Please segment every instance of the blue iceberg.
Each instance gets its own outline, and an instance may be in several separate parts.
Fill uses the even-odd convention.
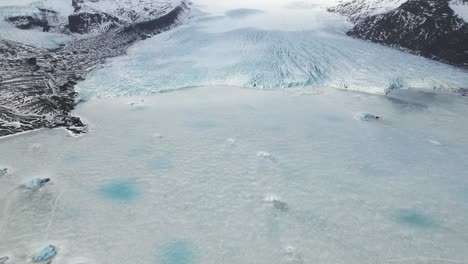
[[[42,250],[38,253],[36,255],[33,259],[34,262],[36,263],[40,263],[48,261],[55,257],[57,254],[56,248],[54,246],[50,245],[48,245]]]

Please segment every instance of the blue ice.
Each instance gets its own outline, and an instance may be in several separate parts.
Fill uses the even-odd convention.
[[[8,174],[8,168],[2,168],[4,169],[0,169],[0,176],[4,176]]]
[[[119,201],[129,201],[134,199],[137,197],[138,193],[135,187],[135,184],[132,183],[127,181],[122,181],[118,182],[114,182],[103,186],[99,189],[99,193],[104,197],[108,199]]]
[[[430,228],[436,226],[435,222],[434,221],[431,217],[418,212],[417,211],[405,209],[406,210],[399,210],[397,213],[396,219],[398,223],[404,224],[411,227],[418,228]]]
[[[56,256],[57,254],[56,248],[54,246],[50,245],[48,245],[36,255],[33,259],[34,262],[37,263],[42,263],[50,260]]]
[[[164,264],[189,264],[194,262],[194,253],[191,244],[185,241],[177,241],[165,246],[163,249],[161,262]]]
[[[5,256],[6,257],[0,257],[0,264],[4,264],[8,261],[9,257]]]

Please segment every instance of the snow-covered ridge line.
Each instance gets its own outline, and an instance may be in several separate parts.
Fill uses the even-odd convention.
[[[409,0],[340,0],[337,4],[332,6],[328,8],[329,11],[338,13],[347,17],[354,23],[360,22],[368,17],[385,13],[393,10],[397,8]]]
[[[394,47],[433,59],[461,67],[468,67],[468,25],[460,16],[460,12],[455,13],[451,6],[455,5],[448,0],[409,0],[405,1],[393,0],[377,0],[373,1],[357,0],[346,0],[328,10],[348,16],[356,24],[354,28],[348,32],[348,35],[358,38],[372,41]],[[462,2],[454,2],[456,6],[460,6]]]
[[[105,63],[106,59],[124,54],[128,47],[136,42],[172,28],[183,23],[190,11],[190,3],[184,1],[180,4],[159,17],[128,25],[105,33],[94,35],[79,39],[63,47],[53,51],[33,47],[17,42],[9,41],[0,39],[0,88],[2,92],[0,96],[0,136],[46,127],[49,128],[62,126],[79,133],[83,131],[84,124],[77,118],[70,115],[76,103],[77,94],[74,90],[74,86],[85,78],[90,71]]]

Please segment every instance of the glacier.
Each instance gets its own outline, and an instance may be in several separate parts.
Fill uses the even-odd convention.
[[[450,66],[367,42],[350,38],[344,33],[353,26],[341,16],[329,13],[325,8],[330,5],[321,1],[302,4],[288,4],[283,1],[276,1],[262,5],[262,1],[252,3],[246,2],[236,8],[234,2],[218,4],[208,0],[196,2],[200,12],[186,25],[137,44],[128,51],[128,55],[112,59],[106,68],[96,71],[85,81],[77,85],[83,99],[97,97],[119,95],[140,95],[192,86],[215,85],[223,84],[257,88],[324,87],[355,90],[381,94],[397,88],[435,89],[452,91],[468,87],[468,71]],[[244,9],[256,12],[249,12],[241,18],[229,15]],[[204,10],[205,5],[211,7]]]

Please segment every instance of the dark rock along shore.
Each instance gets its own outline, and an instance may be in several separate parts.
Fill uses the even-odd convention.
[[[124,54],[128,47],[140,40],[170,29],[180,24],[180,18],[189,13],[190,3],[183,2],[168,12],[156,18],[134,23],[118,24],[112,28],[106,28],[107,32],[78,40],[56,50],[48,50],[29,46],[22,43],[4,40],[0,40],[0,137],[26,131],[42,128],[64,127],[75,133],[85,132],[85,127],[79,118],[71,116],[71,112],[76,105],[77,94],[74,90],[74,86],[85,78],[88,73],[105,62],[109,58]],[[38,27],[49,30],[46,19],[31,18],[23,19],[13,18],[14,24],[18,27],[31,28]],[[86,33],[86,29],[102,23],[106,19],[84,19],[82,23],[72,15],[70,29],[77,27],[82,28],[81,33]],[[94,13],[94,17],[106,17],[111,16]],[[73,5],[77,3],[73,0]]]

